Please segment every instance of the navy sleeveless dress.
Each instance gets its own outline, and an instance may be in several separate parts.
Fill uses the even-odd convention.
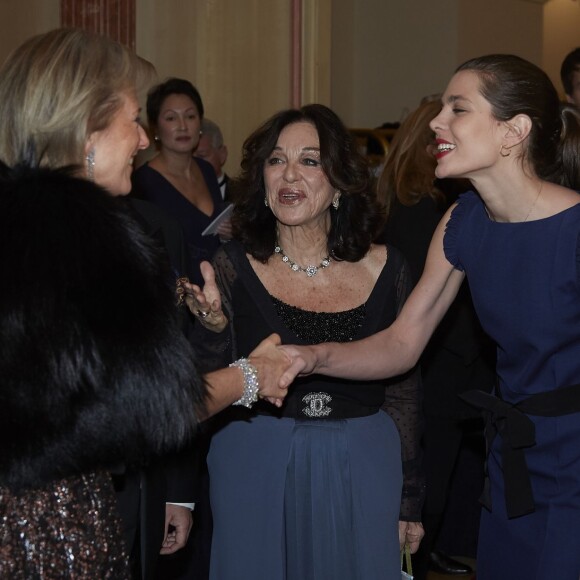
[[[548,218],[523,223],[497,223],[490,220],[479,195],[470,192],[461,197],[449,220],[444,239],[445,255],[454,267],[465,272],[469,281],[475,307],[483,327],[497,344],[498,393],[504,401],[515,404],[534,394],[546,392],[580,383],[580,288],[578,239],[580,231],[580,204]],[[551,417],[529,416],[535,427],[535,444],[524,450],[536,509],[527,515],[509,518],[506,511],[500,437],[495,437],[488,460],[492,508],[482,513],[477,563],[477,580],[523,579],[528,580],[578,580],[580,576],[580,554],[578,539],[580,528],[580,413]]]
[[[225,208],[217,182],[215,172],[209,163],[198,158],[194,158],[200,169],[213,201],[213,211],[211,215],[206,215],[181,194],[162,174],[150,167],[148,163],[141,166],[133,173],[132,180],[133,186],[132,195],[139,198],[149,201],[162,209],[180,224],[182,229],[190,261],[189,273],[191,282],[203,287],[203,280],[198,265],[205,260],[210,260],[215,252],[221,245],[218,235],[201,236],[203,231],[219,214]]]

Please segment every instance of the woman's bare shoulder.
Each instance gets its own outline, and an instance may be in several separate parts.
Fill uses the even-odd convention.
[[[380,272],[384,267],[388,259],[389,255],[389,248],[382,244],[371,244],[370,248],[363,260],[366,264],[367,267],[371,268],[376,271]]]

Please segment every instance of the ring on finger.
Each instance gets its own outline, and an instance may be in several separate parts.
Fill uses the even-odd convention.
[[[205,319],[211,313],[208,311],[204,311],[200,309],[197,310],[197,315],[200,317]]]

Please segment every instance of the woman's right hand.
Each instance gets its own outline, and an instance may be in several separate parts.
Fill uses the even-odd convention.
[[[281,343],[280,335],[272,334],[261,342],[249,355],[250,362],[255,366],[258,372],[259,386],[259,397],[265,399],[276,406],[280,407],[288,391],[288,387],[280,387],[281,375],[291,366],[292,360],[290,356],[279,347]]]
[[[228,320],[223,312],[221,304],[221,297],[219,289],[215,281],[215,273],[213,268],[209,262],[205,261],[200,264],[200,270],[204,280],[204,285],[203,289],[194,284],[188,283],[184,283],[185,293],[185,301],[190,311],[199,321],[204,327],[215,332],[221,332],[228,325]]]
[[[279,348],[284,351],[291,360],[291,364],[281,377],[280,382],[280,387],[287,388],[292,383],[297,376],[304,376],[314,373],[317,367],[318,360],[314,346],[301,346],[284,344]]]

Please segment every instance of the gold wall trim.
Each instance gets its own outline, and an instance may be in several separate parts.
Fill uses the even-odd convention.
[[[302,103],[311,103],[315,102],[330,105],[330,83],[331,79],[330,72],[331,58],[332,0],[302,0],[302,62],[301,99]]]

